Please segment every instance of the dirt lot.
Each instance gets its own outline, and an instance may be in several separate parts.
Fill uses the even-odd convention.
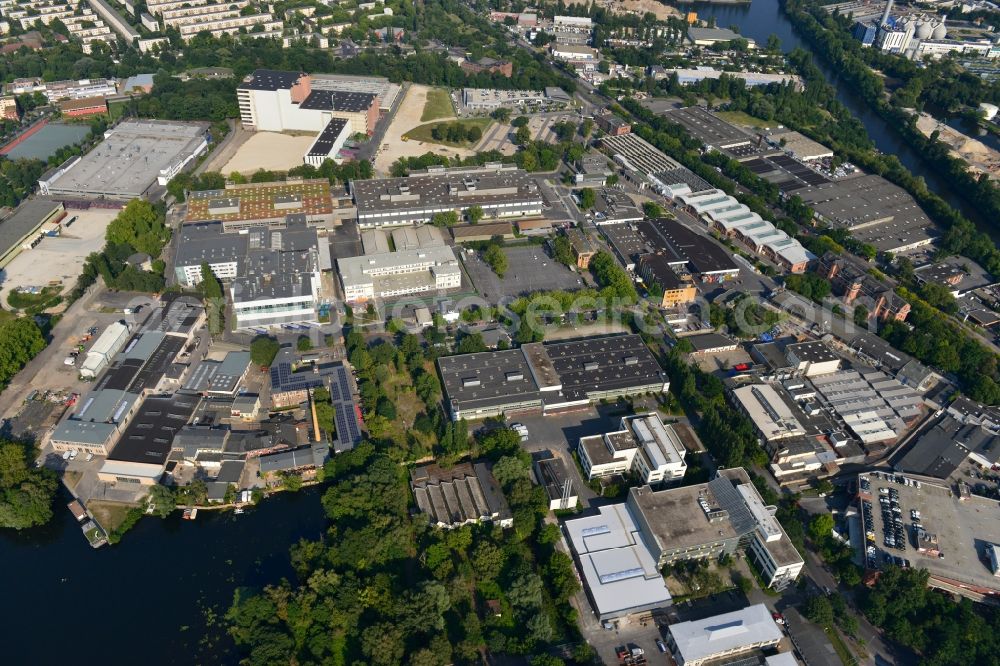
[[[428,86],[412,85],[408,90],[387,130],[377,153],[374,164],[376,171],[381,174],[387,174],[392,164],[401,157],[416,157],[429,152],[441,155],[467,157],[475,152],[467,149],[448,147],[432,143],[416,141],[404,141],[402,137],[417,126],[424,124],[421,120],[427,99]]]
[[[598,0],[598,5],[615,14],[630,14],[643,15],[648,12],[655,14],[658,19],[664,20],[672,16],[683,16],[682,12],[675,8],[661,3],[656,0]],[[566,5],[579,4],[590,5],[590,0],[567,0]]]
[[[62,292],[69,291],[74,286],[87,256],[103,247],[106,228],[116,215],[117,211],[96,209],[84,211],[68,211],[68,219],[76,216],[77,220],[58,237],[45,237],[35,248],[21,252],[3,271],[0,287],[0,301],[6,306],[8,293],[13,289],[33,286],[44,287],[50,282],[62,282]]]
[[[226,175],[236,171],[245,174],[251,174],[261,169],[283,171],[303,164],[302,158],[317,138],[312,135],[295,135],[267,132],[257,132],[238,148],[236,152],[220,171]]]

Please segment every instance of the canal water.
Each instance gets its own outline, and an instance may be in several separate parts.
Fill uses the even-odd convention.
[[[238,655],[224,631],[222,617],[232,600],[233,591],[240,586],[260,586],[294,576],[289,564],[289,546],[302,538],[317,539],[326,527],[318,488],[295,493],[280,493],[238,517],[230,512],[201,511],[196,521],[181,521],[179,513],[167,520],[147,516],[116,545],[92,550],[65,505],[57,504],[55,518],[50,525],[20,534],[0,531],[0,563],[3,567],[4,599],[0,606],[0,623],[4,637],[4,664],[141,664],[148,666],[187,664],[217,665],[238,663]]]
[[[1000,240],[1000,231],[983,219],[973,204],[965,200],[896,133],[883,118],[869,108],[849,87],[801,37],[779,7],[777,0],[753,0],[750,4],[732,5],[697,3],[686,6],[684,11],[695,11],[702,21],[714,17],[718,27],[726,28],[737,26],[740,33],[763,46],[772,33],[778,37],[786,53],[798,47],[813,53],[813,60],[837,91],[837,98],[862,122],[875,145],[883,153],[895,155],[912,173],[923,177],[931,190],[936,193],[993,237],[995,242]]]

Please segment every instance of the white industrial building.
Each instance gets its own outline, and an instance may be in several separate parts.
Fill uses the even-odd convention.
[[[602,621],[666,607],[673,602],[654,556],[644,542],[641,532],[627,505],[614,504],[600,507],[597,515],[568,520],[564,526],[575,560],[594,610]]]
[[[763,439],[768,442],[783,439],[805,436],[806,431],[794,415],[789,405],[782,400],[775,388],[768,384],[754,384],[734,389],[732,395],[741,409],[751,420]]]
[[[634,472],[647,484],[681,481],[686,471],[685,448],[673,426],[664,424],[656,413],[622,417],[620,430],[599,435],[584,437],[579,440],[578,452],[581,466],[589,479]]]
[[[551,53],[553,57],[568,61],[595,61],[599,58],[597,50],[587,46],[570,44],[561,44],[557,43],[552,45],[551,49]]]
[[[376,298],[385,298],[457,288],[461,286],[461,272],[451,247],[439,246],[337,259],[345,301],[349,303],[360,303]]]
[[[743,609],[695,621],[676,623],[669,626],[666,643],[677,666],[697,666],[725,658],[730,658],[751,651],[774,647],[781,641],[783,635],[765,604],[757,604]]]
[[[810,377],[836,372],[840,367],[841,358],[821,341],[809,341],[800,343],[789,344],[785,350],[786,357],[791,367],[803,376]]]
[[[351,134],[350,124],[342,118],[333,118],[321,132],[304,157],[304,163],[319,168],[325,160],[329,159],[339,163],[338,154]]]
[[[790,237],[733,197],[718,188],[694,193],[687,191],[678,191],[674,198],[710,227],[730,238],[737,240],[752,251],[773,261],[792,273],[802,273],[816,257],[796,240]]]
[[[372,134],[377,123],[380,105],[377,94],[345,91],[313,85],[313,78],[305,73],[268,70],[256,70],[237,87],[237,95],[243,126],[249,129],[278,132],[291,131],[322,132],[335,117],[348,121],[351,133]]]
[[[129,327],[123,320],[109,325],[89,349],[85,360],[80,369],[81,376],[88,378],[94,378],[108,366],[115,354],[123,348],[129,337]]]

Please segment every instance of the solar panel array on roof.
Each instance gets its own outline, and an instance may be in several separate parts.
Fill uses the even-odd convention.
[[[357,417],[357,410],[350,391],[346,368],[342,365],[338,365],[335,369],[330,381],[330,394],[335,413],[335,422],[338,440],[338,451],[350,449],[361,441],[361,433]]]
[[[747,534],[756,527],[757,522],[739,491],[734,487],[733,483],[729,478],[721,476],[710,481],[708,485],[718,504],[722,509],[726,510],[734,530],[740,534]]]

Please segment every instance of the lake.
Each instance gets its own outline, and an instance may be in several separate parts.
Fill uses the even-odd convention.
[[[4,662],[11,664],[124,664],[165,665],[182,663],[233,664],[239,659],[220,622],[207,622],[210,611],[220,617],[228,607],[238,586],[259,586],[293,576],[288,557],[289,546],[304,537],[314,539],[321,535],[327,523],[320,503],[321,489],[275,495],[239,517],[230,512],[200,511],[196,521],[183,521],[178,511],[168,520],[147,516],[116,545],[92,550],[60,496],[51,525],[24,533],[0,532],[0,559],[5,569],[4,598],[0,618],[6,640]]]

